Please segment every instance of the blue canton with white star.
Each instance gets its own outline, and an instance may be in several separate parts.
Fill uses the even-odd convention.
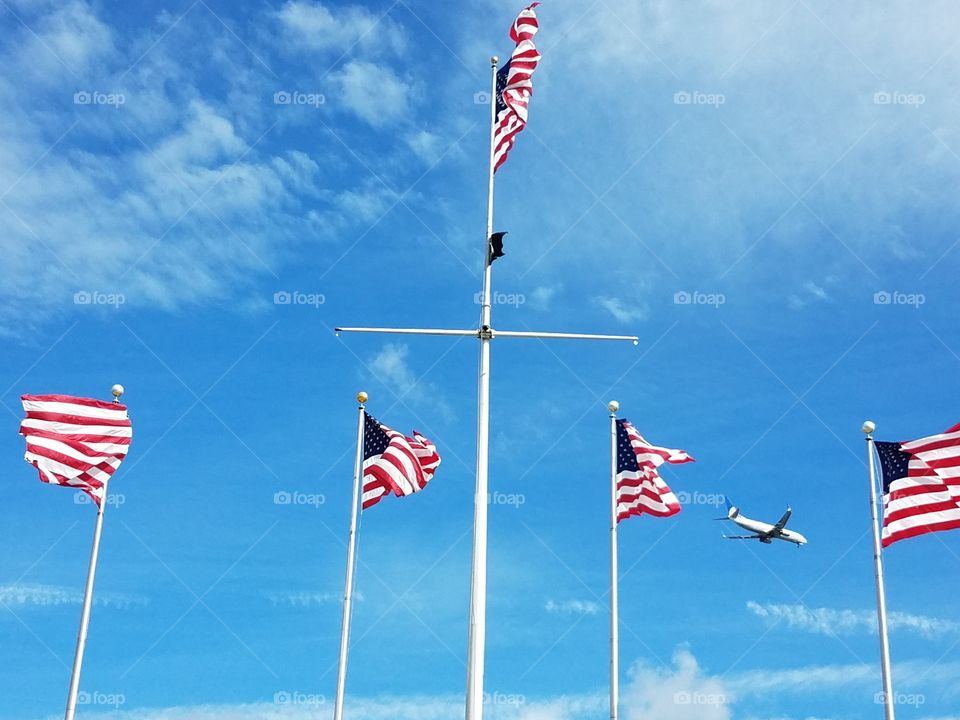
[[[639,470],[636,454],[632,446],[626,429],[626,425],[628,421],[624,419],[617,422],[617,474],[627,471],[634,472]]]
[[[507,84],[510,65],[510,61],[508,61],[497,71],[496,78],[496,107],[495,112],[498,117],[502,111],[507,108],[503,100],[503,92]]]
[[[901,442],[875,442],[877,449],[882,471],[883,493],[888,495],[891,482],[908,477],[909,462],[911,455],[901,450]]]
[[[389,438],[383,430],[380,423],[371,415],[365,413],[364,442],[363,458],[366,460],[372,457],[381,455],[387,448],[390,442]]]

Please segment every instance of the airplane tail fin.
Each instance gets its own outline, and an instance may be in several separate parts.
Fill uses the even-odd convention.
[[[715,520],[732,520],[739,516],[739,508],[731,504],[729,500],[726,500],[727,514],[722,517],[715,518]]]

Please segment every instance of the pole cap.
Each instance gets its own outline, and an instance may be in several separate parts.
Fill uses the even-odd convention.
[[[358,402],[362,405],[368,401],[368,394],[364,391],[358,392],[356,397]]]
[[[125,390],[121,384],[114,384],[111,389],[111,393],[116,401],[114,402],[119,402],[120,397],[122,396]]]
[[[873,421],[868,420],[863,423],[862,430],[866,435],[872,434],[875,430],[876,426]]]
[[[608,404],[607,409],[612,413],[616,413],[619,409],[620,405],[618,401],[612,399]]]
[[[491,61],[491,65],[497,65],[499,60],[498,56],[494,55],[495,56],[491,56],[490,61]]]

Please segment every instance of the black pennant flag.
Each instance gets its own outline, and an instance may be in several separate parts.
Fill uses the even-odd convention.
[[[507,232],[496,232],[491,235],[489,241],[489,263],[491,264],[496,259],[505,255],[503,251],[503,236],[507,234]]]

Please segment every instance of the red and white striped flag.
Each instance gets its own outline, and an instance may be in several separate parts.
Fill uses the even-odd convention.
[[[99,506],[102,500],[104,484],[114,473],[126,455],[132,438],[132,427],[125,404],[61,395],[23,395],[21,399],[26,416],[20,427],[20,433],[26,440],[25,460],[36,467],[42,482],[77,488],[86,493]]]
[[[960,423],[944,433],[903,443],[876,442],[882,472],[884,508],[882,542],[884,548],[899,540],[932,532],[960,528]]]
[[[626,419],[617,421],[617,512],[618,522],[630,516],[648,514],[658,517],[668,517],[680,512],[681,506],[676,496],[658,474],[657,468],[664,463],[679,464],[695,461],[685,451],[655,446],[646,441]]]
[[[538,29],[538,20],[534,9],[541,3],[535,2],[521,12],[511,28],[510,37],[516,44],[510,60],[497,72],[496,84],[494,142],[494,172],[505,162],[517,135],[526,125],[530,97],[533,91],[532,76],[541,57],[532,40]]]
[[[407,437],[381,424],[370,415],[365,413],[363,449],[363,487],[362,508],[366,509],[380,501],[382,497],[392,491],[398,497],[412,494],[421,491],[432,478],[441,461],[434,445],[417,431],[413,431],[413,437]]]

